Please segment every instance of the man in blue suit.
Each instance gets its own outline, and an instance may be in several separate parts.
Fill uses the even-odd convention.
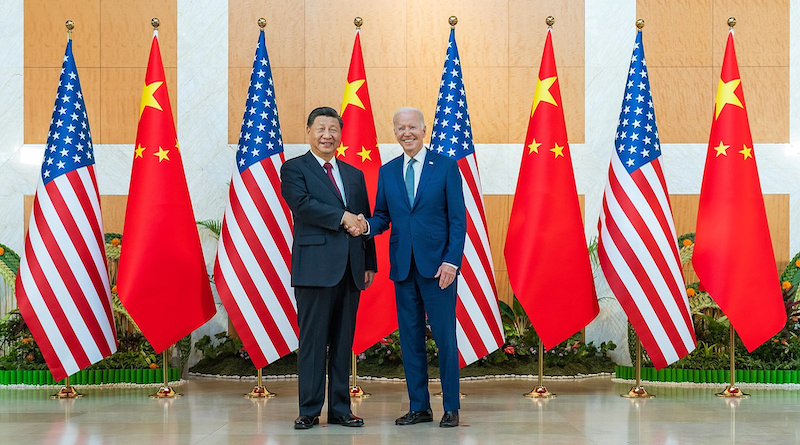
[[[391,226],[390,247],[390,279],[394,280],[403,360],[410,403],[410,411],[395,421],[398,426],[433,421],[428,388],[427,358],[425,345],[426,315],[439,351],[439,360],[444,412],[439,427],[454,427],[459,425],[459,365],[456,330],[457,273],[462,261],[466,232],[466,214],[461,175],[456,161],[432,151],[423,146],[426,129],[422,112],[414,108],[402,108],[395,113],[393,120],[395,136],[405,152],[380,168],[374,216],[367,219],[369,236],[379,235]]]

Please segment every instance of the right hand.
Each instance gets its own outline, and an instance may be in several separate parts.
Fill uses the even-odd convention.
[[[343,227],[347,230],[350,235],[355,237],[360,235],[367,230],[367,226],[366,221],[363,214],[356,215],[350,212],[345,212],[343,219]]]

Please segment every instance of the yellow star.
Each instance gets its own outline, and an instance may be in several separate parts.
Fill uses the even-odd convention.
[[[534,138],[531,144],[528,145],[529,150],[529,154],[534,153],[534,152],[538,154],[538,147],[542,145],[541,143],[537,143],[536,139]]]
[[[340,145],[337,149],[337,157],[344,157],[346,154],[346,150],[350,147],[348,146],[344,146],[340,141]]]
[[[721,140],[719,146],[713,148],[716,150],[716,157],[723,155],[727,156],[727,152],[726,151],[729,147],[729,145],[723,145],[722,141]]]
[[[370,156],[371,150],[367,150],[366,148],[362,146],[362,150],[356,154],[361,155],[361,159],[363,163],[367,160],[371,160]]]
[[[552,95],[549,90],[558,78],[554,76],[542,80],[537,78],[537,84],[535,89],[533,105],[532,106],[531,117],[534,114],[538,106],[542,102],[546,102],[558,107],[555,99]]]
[[[163,148],[159,146],[159,150],[158,152],[153,154],[155,156],[159,158],[159,163],[165,159],[170,160],[168,157],[169,150],[163,150]]]
[[[135,149],[135,158],[143,158],[143,153],[146,149],[146,148],[139,145],[138,148]]]
[[[728,82],[724,82],[720,79],[718,84],[718,88],[716,97],[715,114],[715,119],[717,119],[723,108],[727,104],[729,104],[744,108],[741,102],[735,93],[735,92],[741,81],[740,79],[735,79]]]
[[[743,155],[744,158],[743,159],[745,160],[749,158],[753,158],[752,153],[752,148],[748,148],[747,146],[743,144],[743,150],[739,151],[739,153]]]
[[[564,157],[563,152],[564,147],[560,146],[556,143],[555,143],[553,148],[549,150],[555,154],[555,158],[558,158],[559,156]]]
[[[140,112],[140,119],[142,114],[145,107],[149,106],[163,112],[162,108],[154,96],[159,87],[164,83],[159,81],[160,82],[154,82],[150,84],[145,84],[142,95],[141,99]]]
[[[345,88],[344,96],[341,110],[340,115],[342,115],[346,109],[347,105],[351,104],[365,110],[365,107],[360,99],[357,94],[358,90],[364,85],[366,81],[365,79],[361,79],[347,84]]]

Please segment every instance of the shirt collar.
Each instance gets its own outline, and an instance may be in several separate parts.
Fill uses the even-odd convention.
[[[314,157],[320,165],[320,166],[324,168],[324,163],[329,162],[332,166],[335,171],[337,169],[336,156],[332,157],[330,161],[327,161],[317,155],[312,151],[309,151]]]
[[[419,164],[423,166],[427,151],[427,147],[423,146],[419,152],[413,157]],[[409,161],[410,161],[411,157],[406,154],[408,153],[403,152],[403,164],[404,166],[408,165]]]

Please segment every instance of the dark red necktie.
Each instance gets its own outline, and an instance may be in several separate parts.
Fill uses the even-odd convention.
[[[342,195],[332,173],[332,164],[328,162],[325,162],[323,166],[326,171],[328,177],[332,183],[339,197],[342,198]]]

